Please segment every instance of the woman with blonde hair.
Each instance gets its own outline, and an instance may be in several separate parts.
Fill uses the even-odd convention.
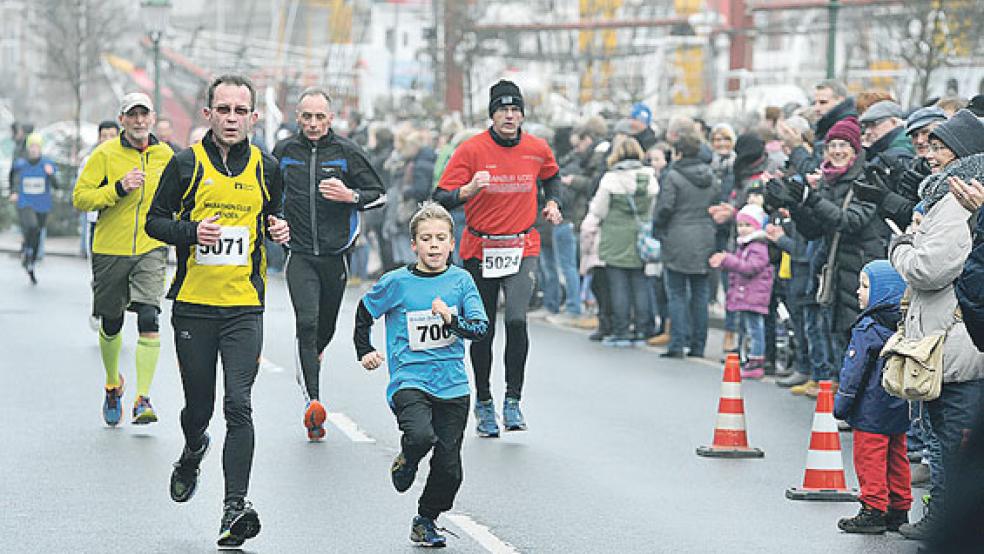
[[[654,200],[659,189],[654,169],[643,163],[645,153],[639,143],[631,136],[617,135],[613,142],[611,153],[606,161],[608,169],[602,177],[597,192],[590,203],[586,220],[589,226],[597,224],[600,228],[599,257],[605,265],[604,275],[608,283],[613,310],[612,335],[603,341],[605,345],[626,347],[643,340],[652,333],[653,318],[650,313],[647,283],[643,270],[644,264],[636,248],[636,238],[640,222],[649,221]],[[630,332],[630,323],[634,325],[634,331]],[[635,315],[630,321],[630,311]]]

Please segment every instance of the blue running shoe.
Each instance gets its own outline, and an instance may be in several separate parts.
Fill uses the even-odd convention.
[[[477,434],[482,437],[494,438],[499,436],[499,428],[496,420],[496,416],[492,400],[486,401],[476,401],[475,410],[475,414],[477,421]]]
[[[102,410],[104,419],[107,425],[115,427],[121,421],[122,415],[122,404],[121,400],[123,395],[123,375],[118,375],[119,384],[115,387],[105,386],[105,397]]]
[[[454,534],[445,529],[436,527],[434,520],[418,515],[413,518],[411,530],[410,539],[414,544],[426,547],[435,547],[440,548],[446,546],[447,538],[438,531],[443,531],[453,535]]]
[[[602,343],[605,346],[620,348],[628,348],[633,346],[633,341],[631,337],[623,336],[610,336],[603,338]]]
[[[507,397],[504,401],[503,410],[503,420],[506,431],[519,431],[526,430],[527,426],[523,415],[520,409],[519,400]]]

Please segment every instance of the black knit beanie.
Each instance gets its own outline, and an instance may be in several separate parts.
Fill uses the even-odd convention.
[[[755,132],[747,132],[739,135],[735,143],[735,150],[736,158],[734,164],[735,167],[747,167],[752,165],[759,160],[765,155],[765,144],[761,137]]]
[[[495,111],[501,107],[510,105],[517,106],[525,116],[523,97],[519,87],[513,82],[505,80],[501,80],[490,88],[489,117],[491,118]]]
[[[952,118],[936,127],[930,135],[942,141],[959,159],[978,153],[984,152],[984,124],[967,109],[961,109]]]

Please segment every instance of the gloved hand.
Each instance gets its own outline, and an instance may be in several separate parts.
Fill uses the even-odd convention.
[[[919,200],[918,190],[921,183],[931,172],[931,169],[926,158],[917,158],[911,166],[902,173],[897,181],[897,193],[910,200],[915,201]]]
[[[807,186],[803,180],[798,178],[786,178],[783,182],[788,194],[794,201],[794,205],[811,206],[815,204],[820,198],[812,188]]]
[[[778,208],[793,206],[798,205],[800,198],[793,199],[789,193],[784,183],[778,179],[773,178],[768,181],[765,186],[765,195],[766,205],[771,207]]]
[[[908,245],[913,245],[914,235],[910,233],[906,233],[901,235],[894,235],[891,240],[889,245],[888,252],[888,256],[890,259],[895,248],[901,245],[907,244]]]
[[[855,196],[864,201],[880,205],[889,191],[886,172],[877,166],[870,165],[865,168],[867,179],[856,179],[852,184]]]

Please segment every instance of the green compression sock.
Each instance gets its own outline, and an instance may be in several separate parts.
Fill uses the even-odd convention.
[[[160,339],[140,337],[137,342],[136,351],[137,391],[137,396],[149,396],[149,390],[155,373],[160,351]]]
[[[117,334],[111,337],[107,336],[101,328],[99,331],[99,346],[106,374],[106,386],[110,387],[114,387],[119,385],[118,361],[121,348],[122,340],[121,334]]]

